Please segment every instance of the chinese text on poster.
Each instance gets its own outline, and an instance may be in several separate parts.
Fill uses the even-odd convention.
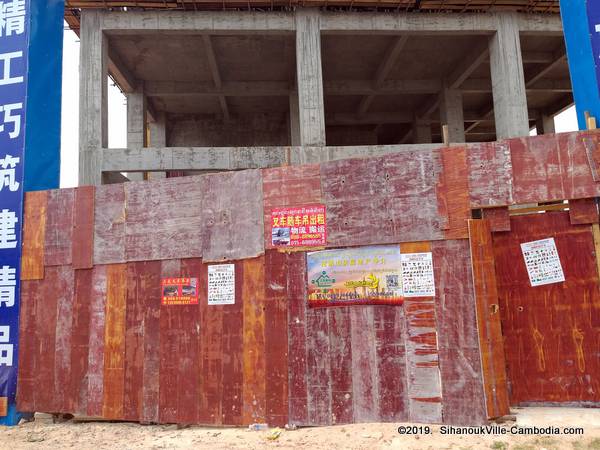
[[[208,305],[216,305],[235,304],[235,268],[234,264],[223,264],[221,265],[212,265],[208,266]]]
[[[272,245],[278,247],[321,247],[326,245],[326,214],[324,205],[312,205],[293,208],[277,208],[272,210],[271,217],[271,227]]]
[[[167,278],[163,279],[161,284],[162,296],[162,305],[185,305],[198,304],[198,282],[197,278],[185,278]]]
[[[521,248],[529,277],[532,286],[538,286],[566,281],[564,275],[554,238],[545,239],[521,244]]]

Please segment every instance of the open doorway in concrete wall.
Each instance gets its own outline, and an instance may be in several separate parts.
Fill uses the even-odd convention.
[[[484,67],[487,57],[489,36],[482,34],[463,35],[458,34],[360,35],[326,34],[322,36],[323,68],[327,145],[418,144],[442,142],[441,123],[449,123],[451,127],[451,141],[456,142],[493,140],[495,133],[483,130],[464,132],[476,120],[488,118],[481,117],[483,106],[491,101],[491,84],[489,67]]]

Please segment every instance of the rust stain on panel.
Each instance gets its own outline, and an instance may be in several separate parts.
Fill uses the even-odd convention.
[[[75,270],[75,285],[71,335],[70,383],[68,384],[69,396],[69,403],[67,411],[87,416],[88,388],[89,341],[90,335],[90,319],[92,299],[93,269]]]
[[[44,266],[52,266],[69,265],[72,261],[72,231],[73,217],[74,189],[48,190],[48,197],[45,234]]]
[[[494,255],[492,245],[492,237],[489,223],[485,220],[469,220],[469,229],[472,265],[480,349],[482,362],[484,390],[488,417],[493,418],[502,416],[509,413],[508,397],[502,334],[498,302],[498,294],[494,269]],[[510,264],[516,264],[513,260]]]
[[[588,199],[570,200],[569,203],[569,215],[571,224],[576,225],[598,223],[599,219],[598,207],[596,198],[586,198]]]
[[[35,392],[38,387],[37,383],[36,368],[39,367],[39,361],[37,360],[39,343],[38,338],[38,329],[40,325],[37,320],[37,300],[42,298],[42,280],[25,281],[21,285],[20,318],[19,357],[19,365],[17,383],[17,407],[19,411],[26,412],[34,412],[37,410],[35,406]]]
[[[74,291],[74,272],[72,268],[68,266],[57,266],[56,268],[50,269],[56,276],[50,275],[48,281],[53,283],[52,288],[57,299],[57,306],[55,328],[55,347],[54,370],[54,404],[56,409],[52,412],[69,412],[69,387],[71,366],[72,330],[73,313]]]
[[[23,241],[21,263],[21,280],[42,280],[44,277],[44,255],[48,192],[46,191],[37,191],[25,193],[25,202],[23,218]]]
[[[352,423],[354,419],[353,401],[354,402],[352,361],[353,363],[350,307],[327,308],[329,327],[329,343],[331,362],[331,405],[332,423],[337,424]]]
[[[93,267],[94,233],[94,208],[95,186],[83,186],[75,189],[73,220],[72,264],[74,269],[88,269]]]
[[[266,416],[265,329],[265,264],[264,257],[243,261],[243,310],[244,314],[243,321],[243,370],[244,374],[242,424],[259,423],[264,423]]]
[[[467,161],[467,149],[464,147],[450,147],[441,150],[441,156],[443,171],[443,183],[446,199],[446,203],[448,214],[448,220],[444,234],[446,239],[451,239],[464,238],[468,237],[467,225],[467,221],[471,216],[469,193]]]
[[[89,416],[102,416],[103,412],[104,358],[105,336],[105,327],[106,317],[105,313],[107,289],[107,265],[94,266],[92,277],[92,295],[90,299],[90,322],[88,372],[88,396],[87,407]]]
[[[126,304],[127,300],[127,264],[114,264],[107,267],[107,279],[105,329],[104,340],[105,344],[104,351],[103,407],[103,417],[115,419],[123,419],[125,357]]]
[[[513,203],[513,168],[511,156],[511,148],[507,140],[499,142],[483,143],[470,145],[467,157],[468,165],[470,202],[472,208],[509,205]]]
[[[126,216],[124,183],[117,184],[98,186],[95,191],[94,214],[94,256],[93,261],[95,265],[126,262],[125,245],[125,224]]]

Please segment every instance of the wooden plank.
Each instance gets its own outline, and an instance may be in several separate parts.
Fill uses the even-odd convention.
[[[87,415],[88,389],[87,377],[88,373],[90,328],[90,319],[93,290],[93,269],[88,269],[75,270],[75,285],[71,335],[71,350],[69,396],[68,412],[81,415]]]
[[[307,344],[306,327],[307,323],[306,276],[306,257],[304,253],[289,254],[288,261],[287,288],[289,293],[288,306],[288,341],[289,355],[288,359],[289,393],[289,423],[296,425],[309,425],[308,410],[307,355]]]
[[[336,424],[353,423],[354,419],[353,403],[354,399],[352,362],[353,362],[350,307],[337,307],[335,308],[327,308],[329,327],[329,345],[331,361],[331,409],[332,423]]]
[[[444,186],[448,216],[448,220],[444,234],[446,239],[466,238],[468,235],[467,224],[467,220],[471,218],[468,177],[467,158],[467,151],[466,147],[450,147],[441,150],[441,157],[443,170]]]
[[[145,331],[144,323],[145,315],[145,305],[143,294],[142,278],[145,264],[133,262],[127,264],[127,278],[126,283],[127,295],[125,309],[125,334],[124,338],[125,344],[123,398],[123,419],[132,421],[141,420],[143,401],[142,394],[144,366],[144,347],[143,343]]]
[[[263,170],[263,202],[265,237],[266,248],[273,248],[271,237],[271,213],[274,208],[279,208],[289,206],[298,206],[322,203],[320,171],[320,167],[317,163],[308,165],[278,167]]]
[[[246,170],[235,172],[229,172],[205,176],[205,189],[203,217],[202,227],[204,231],[203,240],[203,258],[205,262],[212,261],[222,261],[236,259],[252,258],[264,254],[264,234],[262,190],[262,176],[260,170]]]
[[[596,262],[597,270],[599,276],[600,278],[600,225],[596,224],[592,224],[592,232],[594,244],[594,254]]]
[[[472,208],[509,205],[513,203],[513,171],[511,157],[511,148],[507,141],[488,143],[481,143],[469,145],[469,149],[467,157],[468,165],[470,203]]]
[[[596,198],[586,198],[588,199],[569,200],[569,214],[571,225],[599,223],[599,218],[598,207]]]
[[[492,232],[510,231],[510,212],[508,207],[499,207],[497,208],[487,208],[482,210],[482,218],[488,220],[490,224],[490,228]]]
[[[17,407],[19,411],[26,412],[35,412],[35,392],[37,388],[37,373],[36,369],[40,363],[37,361],[39,345],[38,335],[37,311],[38,309],[37,300],[42,298],[43,280],[30,280],[21,283],[20,318],[19,326],[20,335],[19,340],[20,352],[17,383]]]
[[[89,346],[88,375],[88,395],[87,410],[89,416],[102,416],[103,412],[104,358],[105,334],[105,325],[106,317],[105,312],[107,289],[107,266],[95,266],[93,270],[92,279],[92,295],[90,299],[90,323]]]
[[[50,266],[69,265],[72,261],[72,235],[73,213],[74,189],[48,190],[47,216],[46,221],[44,259],[45,266]]]
[[[23,218],[23,241],[21,261],[21,280],[40,280],[44,278],[44,254],[46,222],[48,195],[48,191],[38,191],[34,192],[27,192],[25,196],[25,202]]]
[[[125,207],[125,200],[124,183],[100,186],[95,189],[94,214],[94,265],[116,263],[126,262],[125,249],[125,220],[126,216]]]
[[[560,159],[562,166],[561,173],[565,190],[565,199],[576,199],[596,197],[600,196],[600,184],[594,179],[587,155],[587,148],[593,149],[598,153],[600,146],[600,133],[597,131],[590,131],[556,134]]]
[[[56,275],[52,289],[52,293],[56,298],[57,312],[56,310],[55,333],[54,384],[54,393],[53,402],[55,406],[54,412],[69,412],[69,387],[70,383],[72,335],[73,308],[74,298],[74,272],[72,268],[68,266],[58,266],[56,269]]]
[[[125,183],[125,194],[127,209],[125,235],[125,256],[128,261],[136,261],[198,257],[202,257],[202,212],[204,177],[180,177],[141,183]]]
[[[112,419],[123,419],[125,356],[125,340],[127,289],[127,264],[114,264],[107,267],[107,289],[106,300],[104,364],[103,395],[103,404],[102,417]]]
[[[174,309],[180,305],[160,306],[160,358],[159,381],[159,423],[177,423],[177,418],[178,400],[177,393],[179,380],[178,373],[178,331],[181,325],[177,313]],[[180,264],[180,260],[163,260],[161,266],[161,278],[174,277],[179,277],[181,271]]]
[[[273,251],[267,251],[265,257],[265,302],[264,306],[265,324],[265,393],[266,421],[271,426],[285,426],[288,422],[288,343],[287,338],[288,334],[287,311],[287,277],[288,273],[287,254]]]
[[[373,309],[368,306],[350,308],[351,332],[352,374],[353,409],[354,422],[377,422],[379,418],[379,386],[377,382],[377,366],[375,340],[375,333],[373,319]]]
[[[439,365],[434,298],[429,297],[406,297],[404,304],[407,337],[406,344],[407,374],[408,380],[407,384],[409,417],[410,422],[440,423],[442,419],[442,397]],[[401,253],[431,252],[431,244],[427,242],[401,244]]]
[[[72,263],[74,269],[88,269],[93,267],[94,233],[94,208],[95,186],[83,186],[75,189],[72,240]]]
[[[37,412],[54,412],[60,407],[54,399],[55,373],[54,369],[55,363],[57,304],[58,297],[54,289],[59,283],[61,266],[46,267],[45,277],[40,287],[40,296],[37,300],[45,300],[36,302],[36,322],[36,328],[37,354],[35,359],[38,364],[36,368],[36,377],[34,401]],[[38,386],[44,386],[44,389],[39,389]]]
[[[438,347],[443,397],[443,422],[455,425],[473,425],[486,423],[487,417],[483,384],[475,308],[475,298],[472,278],[469,242],[464,240],[433,241],[432,246],[436,286],[436,319],[438,335]]]
[[[487,415],[491,418],[503,416],[509,413],[509,408],[502,334],[498,304],[498,294],[494,269],[494,257],[491,232],[489,224],[486,220],[469,220],[469,226],[470,244],[479,337],[483,374],[483,380],[487,411]]]
[[[183,305],[174,309],[174,313],[178,314],[181,327],[178,334],[178,347],[177,354],[179,359],[178,376],[178,386],[177,397],[178,411],[177,422],[185,424],[198,423],[200,386],[201,380],[199,376],[199,342],[201,338],[200,317],[200,309],[198,304],[194,305]],[[202,285],[206,284],[205,266],[199,258],[181,260],[181,276],[197,278]],[[200,301],[204,301],[206,297],[200,297]]]
[[[243,302],[243,372],[244,376],[242,421],[245,425],[253,423],[265,423],[266,417],[265,328],[265,265],[264,257],[243,261],[243,290],[242,294]]]
[[[140,419],[143,423],[159,423],[159,417],[160,345],[160,333],[161,293],[160,289],[161,277],[161,261],[148,261],[136,263],[137,272],[139,277],[138,293],[144,304],[143,366],[142,387],[142,407]]]
[[[405,325],[404,309],[400,307],[380,306],[373,306],[375,333],[375,346],[377,357],[378,388],[379,402],[378,421],[393,422],[408,422],[408,402],[407,387],[405,341],[406,332]]]

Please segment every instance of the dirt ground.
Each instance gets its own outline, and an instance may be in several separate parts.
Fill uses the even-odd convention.
[[[0,427],[0,449],[113,449],[231,449],[363,449],[367,450],[388,449],[446,449],[467,450],[471,449],[512,450],[564,449],[583,450],[600,450],[600,420],[596,420],[599,415],[594,414],[586,418],[576,412],[565,413],[558,419],[528,412],[529,417],[516,419],[519,426],[533,425],[580,426],[584,428],[584,436],[553,436],[533,435],[525,436],[503,435],[442,435],[440,426],[432,426],[429,435],[400,435],[396,429],[403,424],[362,424],[288,430],[282,430],[278,438],[269,440],[278,433],[272,429],[267,431],[255,431],[239,428],[218,428],[192,427],[179,429],[176,425],[158,425],[148,426],[130,423],[89,422],[81,423],[70,421],[56,424],[45,421],[28,422],[16,427]],[[499,426],[510,429],[516,422],[509,422]]]

